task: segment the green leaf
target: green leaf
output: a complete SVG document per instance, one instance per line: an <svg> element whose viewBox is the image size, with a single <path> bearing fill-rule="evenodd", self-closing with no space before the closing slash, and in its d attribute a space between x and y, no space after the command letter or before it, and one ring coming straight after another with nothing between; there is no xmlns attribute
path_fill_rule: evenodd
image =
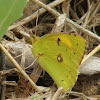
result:
<svg viewBox="0 0 100 100"><path fill-rule="evenodd" d="M1 40L3 36L8 29L8 28L11 24L22 16L22 13L25 6L27 2L27 0L0 0L0 40Z"/></svg>

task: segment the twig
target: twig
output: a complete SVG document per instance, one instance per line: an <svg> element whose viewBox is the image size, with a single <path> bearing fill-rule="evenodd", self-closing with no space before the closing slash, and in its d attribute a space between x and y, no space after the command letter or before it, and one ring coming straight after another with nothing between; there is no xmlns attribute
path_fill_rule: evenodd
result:
<svg viewBox="0 0 100 100"><path fill-rule="evenodd" d="M84 33L85 33L90 36L96 39L100 42L100 37L98 36L92 32L82 27L82 26L79 25L68 18L66 18L66 20L69 24L72 24L75 27ZM47 6L44 4L45 6L44 6L45 9L49 11L52 11L54 15L55 14L55 16L57 16L61 14L55 13L56 11L49 7L49 8L48 8L48 6ZM58 15L56 15L56 14L58 14ZM43 5L42 5L43 8ZM47 9L50 9L50 10ZM37 1L37 0L36 0ZM41 5L40 5L41 6ZM54 11L54 12L53 12Z"/></svg>
<svg viewBox="0 0 100 100"><path fill-rule="evenodd" d="M67 0L63 2L62 5L62 10L63 14L67 14L65 15L69 18L70 5L71 0Z"/></svg>
<svg viewBox="0 0 100 100"><path fill-rule="evenodd" d="M18 41L19 40L12 31L8 31L5 35L11 39L11 40Z"/></svg>
<svg viewBox="0 0 100 100"><path fill-rule="evenodd" d="M82 100L100 100L97 98L89 97L87 96L82 93L78 92L70 91L69 94L77 97L82 97Z"/></svg>
<svg viewBox="0 0 100 100"><path fill-rule="evenodd" d="M77 28L78 29L82 32L97 40L100 42L100 37L92 32L84 28L71 20L67 18L66 17L66 21L70 24Z"/></svg>
<svg viewBox="0 0 100 100"><path fill-rule="evenodd" d="M62 91L63 87L59 87L58 89L51 100L57 100L58 97Z"/></svg>
<svg viewBox="0 0 100 100"><path fill-rule="evenodd" d="M19 85L14 81L4 81L0 84L5 85L15 86ZM4 100L4 99L3 98L3 100Z"/></svg>
<svg viewBox="0 0 100 100"><path fill-rule="evenodd" d="M1 96L1 100L5 100L6 94L6 85L4 84L2 84L2 90L1 94L2 92ZM2 56L1 60L2 59L1 61L2 65L2 69L6 70L4 69L6 69L5 62L5 56L3 52L1 50L1 56L2 54L1 58ZM6 81L6 76L4 76L2 81ZM1 83L2 83L2 82L1 81Z"/></svg>
<svg viewBox="0 0 100 100"><path fill-rule="evenodd" d="M88 21L90 14L91 10L90 7L91 9L90 4L90 0L87 0L88 6L87 16L86 17L84 22L82 26L85 28L88 22ZM93 5L92 3L91 5Z"/></svg>
<svg viewBox="0 0 100 100"><path fill-rule="evenodd" d="M2 84L2 89L1 100L5 100L6 94L6 85L4 84ZM6 76L4 79L5 82L6 78Z"/></svg>
<svg viewBox="0 0 100 100"><path fill-rule="evenodd" d="M79 25L68 18L66 18L66 20L69 24L71 24L78 29L84 33L85 33L90 36L97 40L100 42L100 37L95 34L92 32L82 27L82 26ZM33 16L30 16L30 18L29 19L27 18L21 21L21 22L12 27L9 27L9 30L10 30L20 25L26 24L27 22L31 21L33 19L36 18L37 15L37 12L34 13ZM39 10L40 11L40 14L45 12L46 10L45 9L47 9L48 10L48 6L50 6L49 4L48 6L44 7L45 9L42 8ZM57 16L61 14L55 13L56 11L53 10L52 8L49 7L50 11L52 10L52 13L54 11L55 15ZM65 0L59 0L59 3L61 3L61 1L63 2L63 1L65 1ZM51 3L52 7L54 4L53 4L54 2ZM55 2L58 1L58 0L56 0ZM56 14L58 14L58 15L56 15ZM55 3L56 4L56 3ZM43 5L42 5L43 6ZM47 8L46 7L47 7ZM42 10L41 9L42 9ZM27 20L28 19L28 20ZM23 22L24 21L24 22Z"/></svg>
<svg viewBox="0 0 100 100"><path fill-rule="evenodd" d="M86 61L97 52L100 50L100 44L93 50L83 59L81 64L82 64Z"/></svg>
<svg viewBox="0 0 100 100"><path fill-rule="evenodd" d="M7 75L8 74L9 75L16 72L19 72L17 68L11 68L13 69L1 70L0 72L0 76Z"/></svg>
<svg viewBox="0 0 100 100"><path fill-rule="evenodd" d="M38 11L35 12L31 15L27 17L21 21L15 24L10 26L8 30L11 30L21 25L25 24L34 19L37 17ZM55 1L47 5L47 6L52 7L54 7L58 5L64 1L66 0L55 0ZM43 13L47 11L43 8L42 8L40 9L39 10L39 15L43 14Z"/></svg>
<svg viewBox="0 0 100 100"><path fill-rule="evenodd" d="M79 19L79 22L81 20L81 21L84 20L86 18L88 11ZM90 6L91 11L93 8L92 7L96 5L92 4ZM92 12L92 11L91 12Z"/></svg>
<svg viewBox="0 0 100 100"><path fill-rule="evenodd" d="M63 28L66 21L66 14L62 14L58 17L57 17L56 21L52 29L51 33L54 33L61 32L62 28Z"/></svg>
<svg viewBox="0 0 100 100"><path fill-rule="evenodd" d="M40 93L41 93L39 89L31 79L23 70L15 60L14 58L13 60L13 58L8 52L2 45L3 44L0 44L0 48L11 61L16 67L24 77L28 80L29 80L30 84L32 85L34 89Z"/></svg>
<svg viewBox="0 0 100 100"><path fill-rule="evenodd" d="M38 21L39 15L39 9L38 12L36 19L36 23L35 34L36 36L37 30Z"/></svg>
<svg viewBox="0 0 100 100"><path fill-rule="evenodd" d="M56 17L58 17L60 14L56 11L52 9L50 9L52 8L48 6L41 2L42 1L36 0L31 0L33 1L40 6L48 11ZM65 1L66 0L64 0L64 1Z"/></svg>
<svg viewBox="0 0 100 100"><path fill-rule="evenodd" d="M93 12L92 10L92 13L89 19L88 23L89 23L97 12L100 8L100 1L95 8Z"/></svg>
<svg viewBox="0 0 100 100"><path fill-rule="evenodd" d="M35 58L33 62L28 66L25 68L25 70L29 68L37 61L38 57L36 58Z"/></svg>
<svg viewBox="0 0 100 100"><path fill-rule="evenodd" d="M40 76L42 71L43 71L43 70L40 65L36 66L35 66L33 71L32 72L30 76L31 78L34 82L35 83L36 83Z"/></svg>

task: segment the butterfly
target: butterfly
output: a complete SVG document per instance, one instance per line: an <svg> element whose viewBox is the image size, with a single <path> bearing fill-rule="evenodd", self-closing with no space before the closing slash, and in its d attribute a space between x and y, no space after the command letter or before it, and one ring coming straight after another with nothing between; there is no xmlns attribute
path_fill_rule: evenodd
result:
<svg viewBox="0 0 100 100"><path fill-rule="evenodd" d="M86 47L86 43L85 39L84 39L80 36L76 34L72 33L68 34L69 33L50 33L52 34L47 34L39 38L35 36L32 41L33 48L32 51L35 58L38 57L38 59L37 61L40 65L52 78L57 85L59 87L63 87L63 91L67 91L71 89L74 85L77 79L79 66L81 63L83 57L85 53Z"/></svg>

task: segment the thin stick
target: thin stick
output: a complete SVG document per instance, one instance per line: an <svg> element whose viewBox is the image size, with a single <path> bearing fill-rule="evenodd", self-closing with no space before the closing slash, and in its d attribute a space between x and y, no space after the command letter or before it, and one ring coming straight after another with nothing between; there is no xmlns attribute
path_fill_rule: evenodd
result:
<svg viewBox="0 0 100 100"><path fill-rule="evenodd" d="M66 21L70 24L71 24L79 30L84 33L97 40L100 42L100 37L92 32L84 28L71 20L67 18L66 17Z"/></svg>
<svg viewBox="0 0 100 100"><path fill-rule="evenodd" d="M1 54L1 58L2 56L1 60L1 64L2 66L1 65L0 67L2 67L3 70L7 69L6 68L5 63L5 57L4 53L0 50ZM2 92L1 96L1 100L5 100L6 98L6 85L4 84L2 84L2 90L1 94ZM6 81L6 77L7 79L6 75L5 75L1 83L4 81Z"/></svg>
<svg viewBox="0 0 100 100"><path fill-rule="evenodd" d="M86 17L84 22L82 26L85 28L88 22L90 15L90 11L91 13L90 8L91 8L90 5L90 0L87 0L88 5L88 9ZM91 5L93 5L92 3Z"/></svg>
<svg viewBox="0 0 100 100"><path fill-rule="evenodd" d="M29 80L30 84L32 85L34 89L40 93L41 93L39 89L36 85L31 79L23 70L15 60L14 58L13 60L13 58L8 52L2 45L3 44L0 44L0 48L11 61L16 67L24 77L28 80Z"/></svg>
<svg viewBox="0 0 100 100"><path fill-rule="evenodd" d="M56 33L61 32L62 28L63 28L66 21L66 14L61 14L60 16L56 18L56 21L51 31L51 33Z"/></svg>
<svg viewBox="0 0 100 100"><path fill-rule="evenodd" d="M100 44L93 50L83 59L81 64L82 64L86 61L97 52L100 50Z"/></svg>
<svg viewBox="0 0 100 100"><path fill-rule="evenodd" d="M36 58L35 58L33 62L28 66L25 68L25 70L29 68L37 61L38 57Z"/></svg>
<svg viewBox="0 0 100 100"><path fill-rule="evenodd" d="M100 37L95 34L92 32L86 29L74 22L68 18L66 18L66 21L70 24L71 24L78 29L84 33L85 33L90 36L96 39L100 42ZM49 7L44 4L43 5L39 5L45 8L47 10L51 12L53 12L54 15L55 13L55 15L55 16L59 16L60 14L54 12L56 12L56 11ZM38 1L37 0L33 0L37 3L38 5ZM40 1L39 0L39 2L40 2ZM57 15L56 14L59 14Z"/></svg>
<svg viewBox="0 0 100 100"><path fill-rule="evenodd" d="M35 83L36 83L40 76L43 70L40 65L36 66L35 66L33 71L32 72L30 76L31 78L34 82Z"/></svg>
<svg viewBox="0 0 100 100"><path fill-rule="evenodd" d="M100 8L100 1L95 8L93 12L92 10L92 13L89 19L88 23L92 20L95 15Z"/></svg>
<svg viewBox="0 0 100 100"><path fill-rule="evenodd" d="M39 9L37 15L36 19L36 23L35 34L36 36L37 31L37 27L39 15Z"/></svg>
<svg viewBox="0 0 100 100"><path fill-rule="evenodd" d="M99 41L100 43L100 37L92 32L84 28L73 21L68 18L66 18L66 21L70 24L71 24L79 30L83 32L84 33L85 33L91 37ZM28 22L35 18L36 18L37 14L37 12L35 12L32 16L31 15L29 19L28 17L24 19L19 23L15 25L14 24L11 28L10 26L8 30L10 30L20 25L26 24ZM45 12L46 10L42 8L38 11L40 11L40 14ZM51 6L50 5L51 4L52 8L54 4L53 5L53 1L52 3L49 4L48 5L48 6L45 7ZM62 2L66 0L60 0L59 1L60 4L61 2L62 1ZM56 2L55 5L57 2L58 0L54 1ZM56 12L53 10L52 10L52 11ZM50 8L50 10L51 10L51 9ZM58 13L57 12L57 14L58 14ZM28 20L27 21L27 19L28 19Z"/></svg>
<svg viewBox="0 0 100 100"><path fill-rule="evenodd" d="M59 87L58 89L51 100L57 100L58 97L62 91L63 87Z"/></svg>
<svg viewBox="0 0 100 100"><path fill-rule="evenodd" d="M36 18L37 16L38 11L35 12L31 15L25 18L19 22L15 24L10 26L8 30L11 30L19 26L27 23L32 20ZM54 7L58 5L64 1L66 0L56 0L51 3L46 6L53 7ZM47 11L43 8L39 9L39 12L40 10L39 14L40 15L46 12Z"/></svg>
<svg viewBox="0 0 100 100"><path fill-rule="evenodd" d="M56 17L58 17L60 14L56 11L52 9L52 8L47 5L46 5L40 1L38 0L31 0L33 1L41 7L45 9L55 16ZM65 1L66 0L64 0L64 1Z"/></svg>

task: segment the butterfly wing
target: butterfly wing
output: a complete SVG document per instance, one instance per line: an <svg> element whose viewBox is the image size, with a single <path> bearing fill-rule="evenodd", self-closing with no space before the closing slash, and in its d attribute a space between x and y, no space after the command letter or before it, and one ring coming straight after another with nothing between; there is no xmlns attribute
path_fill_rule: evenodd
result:
<svg viewBox="0 0 100 100"><path fill-rule="evenodd" d="M49 34L45 35L36 41L33 45L33 55L36 57L40 56L39 57L38 62L45 71L50 75L57 85L59 87L63 87L63 90L66 91L67 91L74 85L77 78L78 71L79 65L80 64L82 59L84 55L85 49L85 45L86 45L85 41L81 36L74 34L67 34L64 33L60 34Z"/></svg>

